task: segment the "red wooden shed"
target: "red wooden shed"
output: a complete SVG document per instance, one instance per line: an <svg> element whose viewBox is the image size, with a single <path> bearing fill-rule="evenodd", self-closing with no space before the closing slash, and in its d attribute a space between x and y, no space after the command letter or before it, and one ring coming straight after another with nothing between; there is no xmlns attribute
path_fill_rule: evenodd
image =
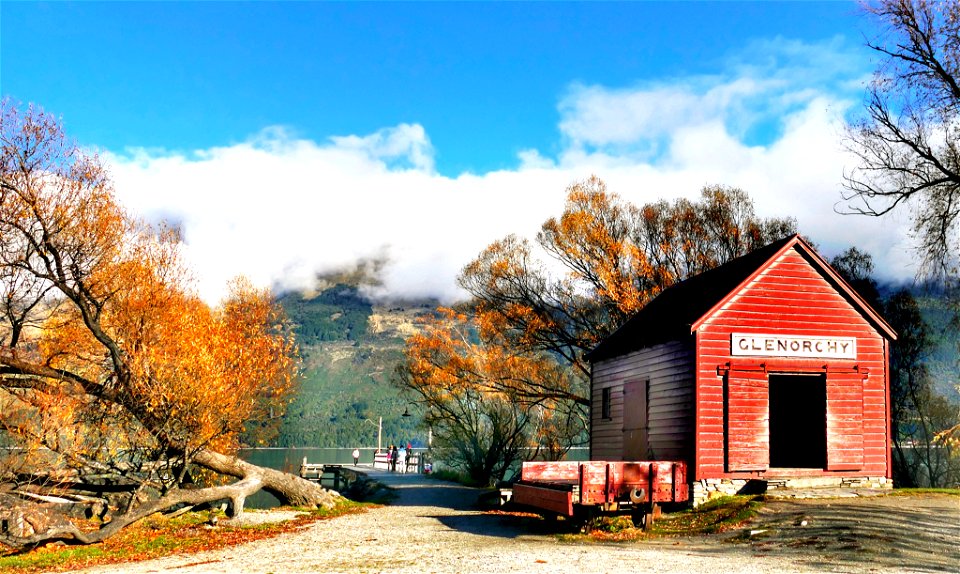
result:
<svg viewBox="0 0 960 574"><path fill-rule="evenodd" d="M891 486L888 346L897 334L808 243L795 234L665 290L589 354L592 370L591 460L686 460L695 505L717 493L735 493L749 484L770 488L798 486Z"/></svg>

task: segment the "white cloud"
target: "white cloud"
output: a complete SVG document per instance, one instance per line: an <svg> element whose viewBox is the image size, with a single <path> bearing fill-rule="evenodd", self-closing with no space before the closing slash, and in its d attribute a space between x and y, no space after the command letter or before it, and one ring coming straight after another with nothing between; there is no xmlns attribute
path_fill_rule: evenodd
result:
<svg viewBox="0 0 960 574"><path fill-rule="evenodd" d="M386 254L385 290L392 295L456 297L455 275L487 244L511 232L532 238L545 218L561 213L566 185L595 173L607 181L609 189L638 204L662 198L695 197L704 184L719 183L745 188L754 199L761 216L796 216L802 232L814 238L829 256L854 243L874 255L882 276L905 279L913 275L903 221L838 215L832 210L841 197L839 184L847 158L839 148L840 117L855 102L849 77L858 73L836 41L814 46L781 40L751 46L760 58L733 60L723 75L684 78L628 88L576 85L563 96L559 106L564 147L554 159L533 148L520 152L516 169L452 177L435 173L431 140L421 125L403 124L365 135L350 135L317 142L297 138L281 128L266 129L245 143L182 155L140 150L109 157L120 199L147 218L175 220L183 230L189 258L200 279L200 292L212 301L222 294L227 279L242 273L261 285L308 287L317 273L348 266L361 259ZM811 58L836 51L836 67Z"/></svg>
<svg viewBox="0 0 960 574"><path fill-rule="evenodd" d="M347 151L354 151L366 155L369 159L390 162L391 160L406 161L415 169L428 172L433 171L434 166L432 146L422 126L414 124L402 124L392 128L384 128L371 135L360 137L354 135L330 138L335 146Z"/></svg>
<svg viewBox="0 0 960 574"><path fill-rule="evenodd" d="M537 169L450 178L433 173L424 145L393 145L390 138L402 133L424 134L420 126L404 126L366 137L339 138L327 144L295 139L285 132L274 130L260 134L251 142L191 154L154 155L141 151L125 156L109 156L118 193L125 204L148 219L177 222L183 233L188 257L198 276L200 292L211 301L222 295L226 281L241 272L262 286L276 283L283 287L308 287L317 273L347 267L360 259L385 254L391 262L386 269L387 288L394 294L412 295L433 294L448 298L458 295L453 279L460 269L490 241L511 232L532 234L545 215L559 211L570 175ZM391 163L407 163L418 167L397 167Z"/></svg>

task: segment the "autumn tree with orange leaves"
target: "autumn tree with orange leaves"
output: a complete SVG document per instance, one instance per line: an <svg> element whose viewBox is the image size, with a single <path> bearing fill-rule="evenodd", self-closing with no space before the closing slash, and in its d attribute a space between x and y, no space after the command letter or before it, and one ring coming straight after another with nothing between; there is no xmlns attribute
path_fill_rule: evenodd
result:
<svg viewBox="0 0 960 574"><path fill-rule="evenodd" d="M423 421L432 428L436 438L434 449L445 464L463 472L475 483L491 486L502 479L514 463L525 458L557 459L567 451L583 428L576 400L567 390L571 387L570 371L555 359L543 354L513 352L502 342L494 343L495 333L485 333L482 340L475 323L470 316L452 309L440 308L437 319L407 340L406 360L398 367L398 381L426 407Z"/></svg>
<svg viewBox="0 0 960 574"><path fill-rule="evenodd" d="M567 438L586 430L588 422L590 366L583 356L666 287L795 232L794 220L757 218L750 197L740 189L718 186L705 186L698 200L661 201L637 207L608 192L602 180L595 177L568 187L565 210L559 217L546 220L534 242L512 235L491 244L463 269L458 282L473 297L459 318L408 339L405 363L399 378L401 386L414 392L429 414L440 402L436 390L450 384L489 396L504 397L520 405L562 413L562 421L578 420L576 432L565 429ZM470 324L476 340L467 343L460 334L464 321Z"/></svg>
<svg viewBox="0 0 960 574"><path fill-rule="evenodd" d="M10 481L22 492L62 492L66 485L107 482L130 492L123 507L110 510L113 519L95 532L82 532L68 523L40 532L3 531L0 541L19 547L57 538L96 543L152 512L228 498L233 514L241 512L246 497L262 488L291 503L310 506L333 504L333 495L318 486L288 474L251 465L233 456L247 421L261 421L282 411L295 381L298 362L292 337L270 295L240 280L231 285L229 296L214 309L199 299L180 260L177 238L171 232L147 226L128 215L116 201L108 173L97 158L81 151L67 140L58 121L33 107L23 111L5 100L0 118L0 316L0 434L35 458L0 470L0 481ZM186 489L195 469L240 480ZM47 466L44 481L24 483L24 469L41 461Z"/></svg>

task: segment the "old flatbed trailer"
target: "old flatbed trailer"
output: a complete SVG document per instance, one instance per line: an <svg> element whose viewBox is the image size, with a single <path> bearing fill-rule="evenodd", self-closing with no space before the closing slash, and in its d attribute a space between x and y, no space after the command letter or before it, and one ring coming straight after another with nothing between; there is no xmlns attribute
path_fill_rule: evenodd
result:
<svg viewBox="0 0 960 574"><path fill-rule="evenodd" d="M512 499L514 503L530 507L540 512L570 518L579 526L589 527L591 518L604 514L630 514L635 524L649 529L659 509L659 503L686 502L690 497L685 463L680 461L557 461L553 462L523 462L520 480L512 486Z"/></svg>

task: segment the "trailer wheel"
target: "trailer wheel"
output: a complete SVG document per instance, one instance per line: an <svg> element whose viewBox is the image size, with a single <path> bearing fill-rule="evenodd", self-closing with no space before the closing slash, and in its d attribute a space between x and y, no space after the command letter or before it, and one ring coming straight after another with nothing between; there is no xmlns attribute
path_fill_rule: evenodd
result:
<svg viewBox="0 0 960 574"><path fill-rule="evenodd" d="M576 507L574 510L574 515L571 519L571 523L575 531L586 534L591 533L596 525L596 519L598 515L594 507Z"/></svg>
<svg viewBox="0 0 960 574"><path fill-rule="evenodd" d="M632 509L631 515L631 519L635 528L641 529L645 527L647 514L643 506L637 506Z"/></svg>
<svg viewBox="0 0 960 574"><path fill-rule="evenodd" d="M646 532L652 531L654 520L660 516L660 506L656 503L649 503L638 505L634 507L631 513L631 518L636 528L642 528Z"/></svg>

